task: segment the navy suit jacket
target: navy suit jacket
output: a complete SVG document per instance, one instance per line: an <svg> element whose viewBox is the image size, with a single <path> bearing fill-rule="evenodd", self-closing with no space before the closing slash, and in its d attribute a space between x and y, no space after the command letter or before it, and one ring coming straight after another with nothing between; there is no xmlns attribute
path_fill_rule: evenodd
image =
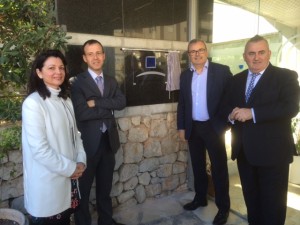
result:
<svg viewBox="0 0 300 225"><path fill-rule="evenodd" d="M295 151L295 147L292 134L291 125L291 118L297 115L299 108L299 86L297 72L277 67L270 64L265 71L253 90L249 100L245 103L245 93L248 70L241 72L233 77L232 86L229 95L230 112L234 107L247 108L253 108L255 116L256 123L250 120L243 123L236 120L231 129L232 137L232 159L236 159L240 151L243 150L248 161L255 166L273 166L282 163L288 163L292 162Z"/></svg>
<svg viewBox="0 0 300 225"><path fill-rule="evenodd" d="M99 129L104 122L107 127L111 147L113 152L116 152L120 146L117 124L114 117L114 110L122 110L126 105L126 98L120 90L116 81L113 77L104 75L104 90L103 97L101 94L96 83L91 76L88 71L87 71L78 75L71 80L71 97L74 107L75 114L79 131L80 131L86 153L90 156L95 154L98 148L101 139L102 131ZM95 107L91 108L87 105L87 100L95 100Z"/></svg>
<svg viewBox="0 0 300 225"><path fill-rule="evenodd" d="M221 135L225 133L226 129L228 128L228 124L226 119L226 115L221 113L221 108L225 94L227 90L232 74L228 66L223 65L211 62L210 61L208 66L207 81L207 106L210 120L216 132ZM192 83L193 72L190 68L181 73L180 82L180 90L178 106L177 113L177 130L185 130L185 138L188 140L191 134L193 118L192 117L192 89L191 91Z"/></svg>

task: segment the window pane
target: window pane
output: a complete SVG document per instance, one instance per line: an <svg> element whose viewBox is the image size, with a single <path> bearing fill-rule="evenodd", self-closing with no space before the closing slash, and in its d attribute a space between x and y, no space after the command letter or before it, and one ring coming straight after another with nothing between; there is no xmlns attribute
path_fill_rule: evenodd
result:
<svg viewBox="0 0 300 225"><path fill-rule="evenodd" d="M72 0L72 4L67 0L59 0L57 3L58 23L66 26L68 32L85 33L105 35L119 36L166 40L187 41L187 9L188 1L164 0L101 0L97 1L87 0Z"/></svg>

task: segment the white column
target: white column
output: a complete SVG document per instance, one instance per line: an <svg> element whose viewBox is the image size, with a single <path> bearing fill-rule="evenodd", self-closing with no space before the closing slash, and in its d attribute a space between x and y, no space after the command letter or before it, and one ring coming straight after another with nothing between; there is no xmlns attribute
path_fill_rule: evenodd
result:
<svg viewBox="0 0 300 225"><path fill-rule="evenodd" d="M198 13L197 14L198 4L199 0L189 0L188 3L188 37L188 41L197 37L197 33Z"/></svg>

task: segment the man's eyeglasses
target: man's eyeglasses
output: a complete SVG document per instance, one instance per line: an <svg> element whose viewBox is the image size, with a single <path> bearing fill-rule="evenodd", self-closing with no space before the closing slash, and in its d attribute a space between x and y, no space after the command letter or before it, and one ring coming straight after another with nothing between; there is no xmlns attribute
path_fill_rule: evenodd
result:
<svg viewBox="0 0 300 225"><path fill-rule="evenodd" d="M188 52L190 56L191 55L195 55L199 53L200 54L202 54L206 52L206 49L204 48L203 48L196 50L192 50Z"/></svg>

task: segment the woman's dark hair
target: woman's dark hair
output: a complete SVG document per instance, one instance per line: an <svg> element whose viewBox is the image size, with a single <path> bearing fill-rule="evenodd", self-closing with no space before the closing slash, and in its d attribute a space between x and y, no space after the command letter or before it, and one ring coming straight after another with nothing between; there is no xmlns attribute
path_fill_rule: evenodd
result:
<svg viewBox="0 0 300 225"><path fill-rule="evenodd" d="M42 97L45 101L46 97L50 97L51 93L50 92L46 86L43 80L39 78L36 71L37 69L42 70L43 67L45 62L49 57L53 57L60 58L62 61L65 68L65 78L63 82L60 86L61 90L59 94L59 97L61 97L65 100L68 96L69 92L69 83L68 79L69 77L66 69L67 63L65 57L60 50L46 50L38 55L33 62L31 71L28 84L28 95L36 91L38 92L41 97Z"/></svg>

